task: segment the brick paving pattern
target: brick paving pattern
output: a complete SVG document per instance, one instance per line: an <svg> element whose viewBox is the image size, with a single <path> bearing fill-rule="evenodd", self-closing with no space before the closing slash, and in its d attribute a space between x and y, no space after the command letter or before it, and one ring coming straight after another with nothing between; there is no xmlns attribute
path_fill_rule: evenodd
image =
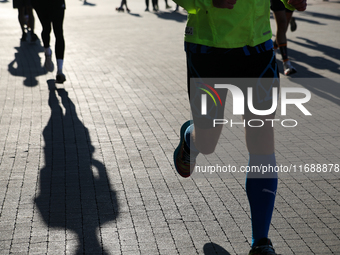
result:
<svg viewBox="0 0 340 255"><path fill-rule="evenodd" d="M20 43L21 32L17 19L17 10L12 9L12 2L0 1L0 254L110 254L137 255L248 254L251 236L249 207L244 187L244 174L217 175L183 179L176 175L171 157L178 142L180 125L190 117L186 88L186 72L183 38L186 16L186 12L174 13L165 9L165 3L159 1L160 13L144 12L145 1L127 0L131 13L117 13L115 9L120 3L107 0L92 0L86 4L81 1L68 1L64 23L66 46L64 70L67 80L63 85L54 85L55 73L47 73L42 66L44 59L42 43ZM339 3L334 1L311 0L306 13L294 13L299 28L293 33L288 31L288 45L290 57L298 71L294 85L307 88L312 94L312 99L306 106L314 115L306 117L295 107L289 108L290 118L300 120L297 128L285 128L279 125L276 130L277 162L283 166L313 164L340 164L340 96ZM281 254L340 254L340 172L333 167L332 173L281 173L270 235L277 252ZM247 165L247 155L242 127L229 128L225 127L218 150L223 152L198 159L238 166ZM36 15L36 32L40 38L41 27ZM290 78L282 77L283 82L290 82ZM54 45L54 37L52 33L50 45ZM313 78L313 82L306 82L305 78ZM271 19L273 31L276 23ZM278 54L280 68L282 63Z"/></svg>

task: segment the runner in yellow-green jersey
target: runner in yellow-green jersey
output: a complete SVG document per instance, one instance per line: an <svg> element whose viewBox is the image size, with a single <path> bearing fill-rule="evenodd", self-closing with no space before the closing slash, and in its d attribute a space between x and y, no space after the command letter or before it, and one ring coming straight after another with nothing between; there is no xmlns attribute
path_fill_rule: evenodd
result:
<svg viewBox="0 0 340 255"><path fill-rule="evenodd" d="M219 90L213 88L213 84L208 85L207 78L219 78L226 79L226 82L236 79L238 93L246 95L250 86L253 92L253 107L260 111L267 112L273 104L274 99L278 97L279 79L279 74L273 49L272 34L270 26L270 0L173 0L188 11L188 19L185 31L185 47L187 63L188 91L193 119L186 122L182 125L180 132L180 142L173 155L176 171L183 177L188 177L193 173L198 153L207 154L214 153L223 125L215 125L215 119L224 119L224 103L228 90L224 89ZM277 173L273 173L262 175L255 173L247 173L246 180L246 190L251 212L252 236L251 249L248 255L276 255L275 251L268 236L277 188ZM266 119L275 119L275 111L267 114L254 114L245 101L243 116L243 124L255 120L264 125L245 125L246 143L249 154L248 167L268 166L274 168L276 164L274 145L274 132L272 123ZM217 96L222 107L218 107L217 103L207 102L209 111L203 113L202 102L203 94L208 92ZM306 9L306 0L290 0L284 3L287 8L302 11ZM246 79L244 83L239 83L239 78Z"/></svg>

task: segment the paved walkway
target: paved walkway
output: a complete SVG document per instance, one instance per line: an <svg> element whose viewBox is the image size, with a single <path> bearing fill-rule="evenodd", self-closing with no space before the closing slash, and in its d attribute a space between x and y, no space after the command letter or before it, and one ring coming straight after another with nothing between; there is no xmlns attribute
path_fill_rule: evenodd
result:
<svg viewBox="0 0 340 255"><path fill-rule="evenodd" d="M21 37L16 10L12 10L12 2L0 1L0 236L0 254L146 254L150 255L235 254L248 254L251 235L249 209L244 187L244 173L200 175L185 180L175 174L171 156L178 142L178 132L181 124L190 117L186 91L186 74L183 38L186 14L165 11L165 3L160 1L160 13L146 13L144 1L127 0L132 13L117 13L115 9L120 3L107 0L90 0L85 6L82 1L68 1L64 25L66 42L65 67L67 81L56 89L54 82L55 73L46 73L42 66L44 58L42 44L19 43ZM278 254L340 254L340 128L339 114L340 110L340 39L340 5L338 1L309 0L308 12L295 14L298 26L296 33L288 32L290 57L298 70L294 80L283 77L283 85L307 88L312 94L312 98L305 106L314 115L305 117L298 108L288 105L288 116L277 115L280 120L295 119L299 124L294 128L286 128L276 121L277 161L281 166L298 170L281 174L270 234ZM200 156L199 160L240 167L248 163L242 127L225 127L217 153L205 158ZM313 172L313 164L328 164L320 166L328 173ZM40 35L41 27L36 19L36 32Z"/></svg>

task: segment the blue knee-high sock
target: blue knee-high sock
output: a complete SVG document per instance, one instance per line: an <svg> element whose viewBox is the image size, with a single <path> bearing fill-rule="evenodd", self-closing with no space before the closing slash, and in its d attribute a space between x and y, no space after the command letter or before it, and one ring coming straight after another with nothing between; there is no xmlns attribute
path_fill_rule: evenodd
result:
<svg viewBox="0 0 340 255"><path fill-rule="evenodd" d="M246 179L246 192L247 194L251 212L252 234L252 246L255 246L258 241L263 238L267 238L271 221L274 205L277 187L277 173L275 172L268 173L262 174L262 172L259 173L249 172L248 171ZM274 153L270 155L258 155L250 154L249 163L249 167L260 166L271 166L274 168L276 164L275 154Z"/></svg>
<svg viewBox="0 0 340 255"><path fill-rule="evenodd" d="M186 130L184 134L184 139L186 143L190 149L190 150L194 152L198 152L197 148L195 146L193 140L192 142L192 137L191 135L193 131L194 127L194 124L191 124Z"/></svg>

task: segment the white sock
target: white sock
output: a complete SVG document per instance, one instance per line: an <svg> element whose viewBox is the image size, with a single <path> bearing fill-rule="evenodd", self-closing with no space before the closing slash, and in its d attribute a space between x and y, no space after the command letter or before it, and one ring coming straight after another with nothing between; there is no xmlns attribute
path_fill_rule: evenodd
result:
<svg viewBox="0 0 340 255"><path fill-rule="evenodd" d="M57 69L58 69L57 73L62 73L63 63L63 59L57 59Z"/></svg>

